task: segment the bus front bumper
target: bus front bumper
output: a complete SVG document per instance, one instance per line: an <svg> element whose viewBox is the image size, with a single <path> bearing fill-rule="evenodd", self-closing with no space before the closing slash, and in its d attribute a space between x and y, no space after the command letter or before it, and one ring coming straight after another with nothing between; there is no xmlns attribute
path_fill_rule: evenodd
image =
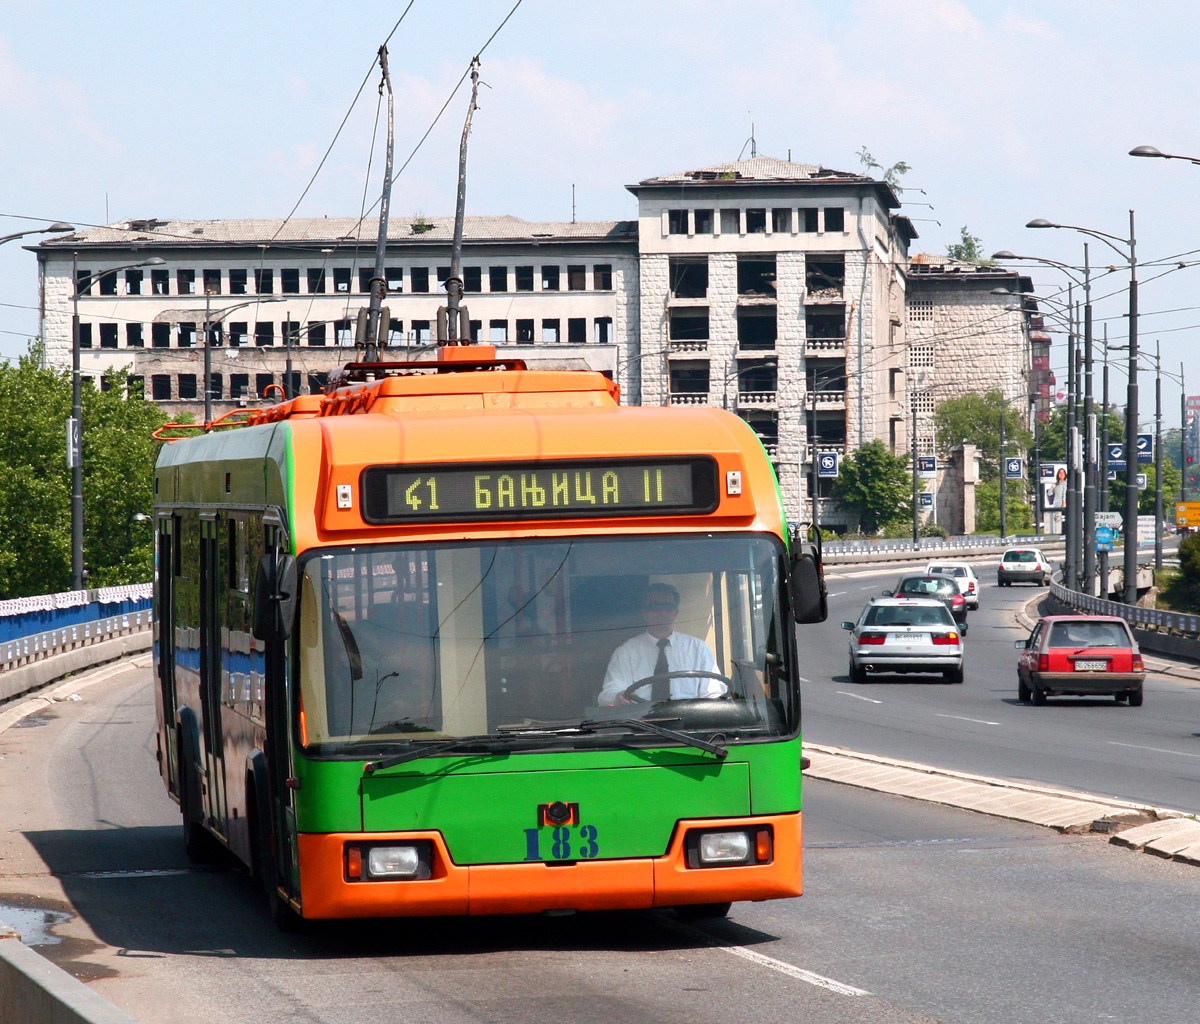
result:
<svg viewBox="0 0 1200 1024"><path fill-rule="evenodd" d="M546 911L636 909L789 897L801 895L801 814L797 813L738 818L686 820L678 822L665 856L654 858L472 865L454 865L440 833L433 831L393 833L302 833L298 837L302 916L310 919L535 913ZM402 841L429 840L434 850L431 877L414 881L350 881L346 875L346 844ZM688 867L683 838L690 829L747 828L764 825L772 827L773 843L771 862L725 867Z"/></svg>

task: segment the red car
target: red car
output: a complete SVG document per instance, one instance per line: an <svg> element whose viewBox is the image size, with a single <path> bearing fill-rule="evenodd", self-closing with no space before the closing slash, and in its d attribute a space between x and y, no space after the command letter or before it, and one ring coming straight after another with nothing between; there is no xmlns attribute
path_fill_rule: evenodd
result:
<svg viewBox="0 0 1200 1024"><path fill-rule="evenodd" d="M1142 706L1145 667L1137 645L1125 621L1118 617L1083 615L1059 615L1044 617L1025 641L1015 641L1015 647L1022 652L1018 661L1018 691L1020 700L1044 705L1048 695L1112 695L1118 703L1125 700L1133 707Z"/></svg>

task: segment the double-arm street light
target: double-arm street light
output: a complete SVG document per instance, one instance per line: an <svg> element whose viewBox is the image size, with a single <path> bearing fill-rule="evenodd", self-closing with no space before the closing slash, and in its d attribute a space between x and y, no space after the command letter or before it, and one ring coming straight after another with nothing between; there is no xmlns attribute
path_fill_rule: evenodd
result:
<svg viewBox="0 0 1200 1024"><path fill-rule="evenodd" d="M81 360L78 304L80 295L96 280L124 269L163 265L166 261L159 256L113 267L79 278L77 267L77 253L73 253L72 265L72 413L67 432L67 459L71 474L72 590L85 590L83 527L83 494Z"/></svg>
<svg viewBox="0 0 1200 1024"><path fill-rule="evenodd" d="M1128 263L1130 275L1128 317L1129 372L1125 450L1127 460L1136 458L1138 395L1137 371L1138 331L1138 295L1136 271L1136 243L1134 211L1129 210L1129 238L1124 238L1096 230L1078 226L1054 223L1040 218L1027 223L1026 228L1058 228L1072 230L1094 237L1110 247ZM1125 541L1124 548L1124 604L1135 605L1137 598L1137 525L1138 491L1135 473L1127 471L1123 525ZM1087 375L1090 380L1090 357Z"/></svg>

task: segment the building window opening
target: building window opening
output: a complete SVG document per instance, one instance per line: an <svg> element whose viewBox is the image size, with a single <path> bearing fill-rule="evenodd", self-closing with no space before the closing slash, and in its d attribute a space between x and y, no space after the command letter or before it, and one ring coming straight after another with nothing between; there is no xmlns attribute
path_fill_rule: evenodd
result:
<svg viewBox="0 0 1200 1024"><path fill-rule="evenodd" d="M92 325L89 323L80 323L77 328L78 339L80 348L92 348Z"/></svg>
<svg viewBox="0 0 1200 1024"><path fill-rule="evenodd" d="M516 339L517 343L533 344L534 340L534 319L518 319L516 322Z"/></svg>
<svg viewBox="0 0 1200 1024"><path fill-rule="evenodd" d="M839 341L844 343L846 330L844 306L839 305L810 310L806 310L805 316L806 336L809 340Z"/></svg>
<svg viewBox="0 0 1200 1024"><path fill-rule="evenodd" d="M463 292L478 293L482 291L482 268L478 266L468 266L463 268Z"/></svg>
<svg viewBox="0 0 1200 1024"><path fill-rule="evenodd" d="M249 387L249 375L242 373L235 373L230 375L230 398L235 400L245 398Z"/></svg>
<svg viewBox="0 0 1200 1024"><path fill-rule="evenodd" d="M151 335L153 348L169 348L171 327L169 323L161 322L152 324Z"/></svg>
<svg viewBox="0 0 1200 1024"><path fill-rule="evenodd" d="M818 450L844 450L847 435L846 426L846 415L844 411L838 410L817 410L814 417L811 413L808 418L810 423L815 418L815 430L813 435L810 439L810 444L814 443Z"/></svg>
<svg viewBox="0 0 1200 1024"><path fill-rule="evenodd" d="M738 257L738 289L739 295L749 296L776 297L776 258L758 256Z"/></svg>
<svg viewBox="0 0 1200 1024"><path fill-rule="evenodd" d="M806 387L809 392L822 393L834 393L845 394L847 381L846 364L845 359L818 359L809 357L805 361Z"/></svg>
<svg viewBox="0 0 1200 1024"><path fill-rule="evenodd" d="M489 268L489 292L505 292L508 290L507 273L507 267L501 266L493 266Z"/></svg>
<svg viewBox="0 0 1200 1024"><path fill-rule="evenodd" d="M670 341L707 341L709 337L709 309L701 307L682 307L670 309L669 335Z"/></svg>
<svg viewBox="0 0 1200 1024"><path fill-rule="evenodd" d="M389 346L396 347L403 347L405 343L404 321L397 319L389 319L388 332L386 342Z"/></svg>
<svg viewBox="0 0 1200 1024"><path fill-rule="evenodd" d="M190 323L182 322L178 324L177 343L177 347L182 348L188 348L193 347L196 334L196 323Z"/></svg>
<svg viewBox="0 0 1200 1024"><path fill-rule="evenodd" d="M426 265L419 267L411 267L409 273L411 291L415 293L429 293L430 287L429 269Z"/></svg>
<svg viewBox="0 0 1200 1024"><path fill-rule="evenodd" d="M819 210L816 208L802 208L797 212L801 218L803 227L802 230L806 233L817 233L819 230Z"/></svg>
<svg viewBox="0 0 1200 1024"><path fill-rule="evenodd" d="M204 294L209 295L221 295L221 271L218 269L205 269L203 272L203 284Z"/></svg>
<svg viewBox="0 0 1200 1024"><path fill-rule="evenodd" d="M180 400L197 399L197 378L195 374L180 374L178 377L178 396Z"/></svg>
<svg viewBox="0 0 1200 1024"><path fill-rule="evenodd" d="M140 295L142 291L143 271L139 268L131 268L126 270L125 274L127 295Z"/></svg>
<svg viewBox="0 0 1200 1024"><path fill-rule="evenodd" d="M673 209L668 211L668 234L675 235L684 235L688 234L688 209Z"/></svg>
<svg viewBox="0 0 1200 1024"><path fill-rule="evenodd" d="M517 266L515 269L515 290L519 292L532 292L534 289L534 272L535 268L532 266Z"/></svg>
<svg viewBox="0 0 1200 1024"><path fill-rule="evenodd" d="M233 322L229 324L229 347L241 347L248 344L248 322Z"/></svg>
<svg viewBox="0 0 1200 1024"><path fill-rule="evenodd" d="M845 230L844 223L844 208L839 207L833 208L824 208L824 219L825 223L824 228L826 232L842 232Z"/></svg>
<svg viewBox="0 0 1200 1024"><path fill-rule="evenodd" d="M506 343L508 340L508 320L494 319L489 321L489 342L494 343Z"/></svg>
<svg viewBox="0 0 1200 1024"><path fill-rule="evenodd" d="M766 233L766 209L746 209L746 233Z"/></svg>
<svg viewBox="0 0 1200 1024"><path fill-rule="evenodd" d="M288 347L299 345L300 340L300 323L296 321L288 321L286 320L280 323L281 329L281 339L284 345Z"/></svg>
<svg viewBox="0 0 1200 1024"><path fill-rule="evenodd" d="M560 339L560 320L556 318L542 320L542 339L543 343L558 343Z"/></svg>
<svg viewBox="0 0 1200 1024"><path fill-rule="evenodd" d="M267 397L267 390L271 385L275 383L273 374L269 373L257 373L255 376L255 397L260 399Z"/></svg>
<svg viewBox="0 0 1200 1024"><path fill-rule="evenodd" d="M180 269L176 271L177 294L182 295L190 295L195 294L195 271L192 269Z"/></svg>
<svg viewBox="0 0 1200 1024"><path fill-rule="evenodd" d="M929 299L913 299L908 302L908 318L910 322L926 322L933 321L934 317L933 310L933 302Z"/></svg>
<svg viewBox="0 0 1200 1024"><path fill-rule="evenodd" d="M127 397L131 400L140 400L144 399L145 384L144 376L140 375L129 375L127 378Z"/></svg>
<svg viewBox="0 0 1200 1024"><path fill-rule="evenodd" d="M220 400L223 396L223 374L214 372L209 375L209 389L208 393L211 398L215 400Z"/></svg>
<svg viewBox="0 0 1200 1024"><path fill-rule="evenodd" d="M738 209L723 209L720 211L721 223L721 234L741 234L741 211Z"/></svg>
<svg viewBox="0 0 1200 1024"><path fill-rule="evenodd" d="M144 348L143 324L139 323L126 323L126 341L127 347L136 348Z"/></svg>
<svg viewBox="0 0 1200 1024"><path fill-rule="evenodd" d="M272 294L274 289L274 278L272 269L260 269L256 268L254 271L255 291L258 294Z"/></svg>
<svg viewBox="0 0 1200 1024"><path fill-rule="evenodd" d="M676 298L707 298L708 279L709 275L707 257L670 257L669 262L669 282L672 296Z"/></svg>
<svg viewBox="0 0 1200 1024"><path fill-rule="evenodd" d="M774 233L790 233L792 222L792 212L790 208L776 208L772 210L772 229Z"/></svg>
<svg viewBox="0 0 1200 1024"><path fill-rule="evenodd" d="M711 234L713 230L713 209L696 209L693 212L695 234Z"/></svg>
<svg viewBox="0 0 1200 1024"><path fill-rule="evenodd" d="M151 376L151 391L153 400L158 401L163 401L171 399L171 377L166 374L155 374Z"/></svg>
<svg viewBox="0 0 1200 1024"><path fill-rule="evenodd" d="M934 347L931 343L924 345L914 345L910 347L908 363L910 367L923 368L932 368L934 365Z"/></svg>
<svg viewBox="0 0 1200 1024"><path fill-rule="evenodd" d="M777 366L773 363L763 363L739 362L737 371L735 388L739 393L762 394L774 394L777 390Z"/></svg>
<svg viewBox="0 0 1200 1024"><path fill-rule="evenodd" d="M300 288L299 268L284 268L280 270L280 286L282 294L299 294Z"/></svg>
<svg viewBox="0 0 1200 1024"><path fill-rule="evenodd" d="M326 344L326 324L322 322L311 322L308 326L308 345L314 347L324 347Z"/></svg>
<svg viewBox="0 0 1200 1024"><path fill-rule="evenodd" d="M243 295L247 294L247 271L243 268L229 270L229 292L233 295Z"/></svg>
<svg viewBox="0 0 1200 1024"><path fill-rule="evenodd" d="M753 430L770 455L775 455L774 450L778 444L778 421L775 413L762 411L743 413L742 417Z"/></svg>
<svg viewBox="0 0 1200 1024"><path fill-rule="evenodd" d="M98 278L99 294L103 296L115 296L117 293L117 273L114 271L103 274Z"/></svg>
<svg viewBox="0 0 1200 1024"><path fill-rule="evenodd" d="M612 317L597 317L594 322L594 343L603 345L612 343Z"/></svg>
<svg viewBox="0 0 1200 1024"><path fill-rule="evenodd" d="M773 350L776 344L777 334L777 320L775 307L751 306L737 309L737 327L739 348L749 350Z"/></svg>
<svg viewBox="0 0 1200 1024"><path fill-rule="evenodd" d="M600 291L609 291L613 289L612 280L612 265L593 265L593 289Z"/></svg>
<svg viewBox="0 0 1200 1024"><path fill-rule="evenodd" d="M88 296L92 294L91 289L93 281L90 270L86 269L77 269L75 276L76 294L80 296Z"/></svg>
<svg viewBox="0 0 1200 1024"><path fill-rule="evenodd" d="M469 320L469 333L471 342L480 342L482 335L482 320Z"/></svg>
<svg viewBox="0 0 1200 1024"><path fill-rule="evenodd" d="M322 371L315 371L307 373L309 394L319 395L324 393L325 389L328 384L329 376L328 372Z"/></svg>
<svg viewBox="0 0 1200 1024"><path fill-rule="evenodd" d="M307 268L307 283L308 293L313 294L324 294L326 291L326 277L324 268Z"/></svg>
<svg viewBox="0 0 1200 1024"><path fill-rule="evenodd" d="M274 324L271 322L256 322L255 327L255 343L257 347L268 347L274 345Z"/></svg>
<svg viewBox="0 0 1200 1024"><path fill-rule="evenodd" d="M560 290L560 267L556 265L546 265L541 268L541 291L556 291Z"/></svg>
<svg viewBox="0 0 1200 1024"><path fill-rule="evenodd" d="M374 274L373 268L360 268L358 272L359 290L360 294L369 294L370 290L370 284Z"/></svg>
<svg viewBox="0 0 1200 1024"><path fill-rule="evenodd" d="M151 272L151 293L157 295L167 295L169 291L169 271L162 269L153 269Z"/></svg>
<svg viewBox="0 0 1200 1024"><path fill-rule="evenodd" d="M709 390L710 371L707 362L679 362L673 361L670 365L670 392L672 396L702 396L706 401Z"/></svg>
<svg viewBox="0 0 1200 1024"><path fill-rule="evenodd" d="M843 255L815 257L806 257L805 271L806 277L806 292L807 300L822 299L838 299L842 297L845 284L845 259Z"/></svg>
<svg viewBox="0 0 1200 1024"><path fill-rule="evenodd" d="M412 320L412 329L414 342L418 344L427 344L431 339L430 320Z"/></svg>
<svg viewBox="0 0 1200 1024"><path fill-rule="evenodd" d="M587 343L587 322L586 318L568 318L568 336L567 340L569 344L580 345Z"/></svg>
<svg viewBox="0 0 1200 1024"><path fill-rule="evenodd" d="M354 344L354 327L353 322L349 319L340 319L333 322L335 346L350 346Z"/></svg>
<svg viewBox="0 0 1200 1024"><path fill-rule="evenodd" d="M114 323L103 323L99 325L100 347L114 349L118 347L118 325Z"/></svg>
<svg viewBox="0 0 1200 1024"><path fill-rule="evenodd" d="M569 265L567 268L567 286L569 291L579 291L586 290L586 267L581 265Z"/></svg>
<svg viewBox="0 0 1200 1024"><path fill-rule="evenodd" d="M349 294L351 285L351 269L347 267L335 267L333 270L334 292L341 294Z"/></svg>
<svg viewBox="0 0 1200 1024"><path fill-rule="evenodd" d="M215 347L221 347L223 343L222 323L218 322L210 324L208 328L209 332L209 344Z"/></svg>

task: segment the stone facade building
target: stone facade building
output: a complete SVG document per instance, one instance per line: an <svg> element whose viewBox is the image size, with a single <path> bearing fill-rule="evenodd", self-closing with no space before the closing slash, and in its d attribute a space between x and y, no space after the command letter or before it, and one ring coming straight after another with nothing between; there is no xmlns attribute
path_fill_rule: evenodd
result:
<svg viewBox="0 0 1200 1024"><path fill-rule="evenodd" d="M911 402L918 402L918 436L937 399L993 381L1014 399L1029 392L1028 318L1004 312L1005 299L989 294L999 284L1019 291L1013 272L908 256L915 232L890 184L863 175L776 159L759 157L646 179L628 188L639 200L637 222L529 223L510 216L466 218L462 266L472 336L534 366L593 368L618 380L626 403L720 404L752 424L776 464L788 515L796 520L811 515L810 477L814 451L851 452L866 440L881 438L900 454L908 451ZM52 366L70 366L72 314L78 312L81 374L96 381L115 369L143 382L146 395L171 410L202 416L206 386L214 414L296 393L321 390L333 368L354 358L354 321L366 304L374 262L376 222L323 218L298 220L134 220L51 238L38 245L45 358ZM386 261L389 358L419 358L429 353L450 261L452 217L390 223ZM852 525L824 500L822 522ZM154 256L162 265L132 267Z"/></svg>

